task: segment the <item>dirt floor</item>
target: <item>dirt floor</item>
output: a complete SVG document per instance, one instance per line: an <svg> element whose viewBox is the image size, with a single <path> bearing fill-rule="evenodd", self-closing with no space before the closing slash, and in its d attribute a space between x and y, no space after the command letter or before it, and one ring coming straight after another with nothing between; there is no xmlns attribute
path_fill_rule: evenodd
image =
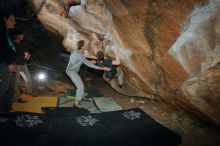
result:
<svg viewBox="0 0 220 146"><path fill-rule="evenodd" d="M111 97L115 99L117 103L121 105L125 109L136 108L136 107L140 108L144 111L154 119L163 125L174 131L182 136L182 143L180 146L220 146L220 128L219 128L205 124L182 109L165 103L147 99L146 98L130 97L120 94L110 87L110 85L100 78L98 78L87 73L81 74L86 88L92 88L99 89L102 94L106 97ZM63 93L54 92L52 91L48 92L49 88L46 89L48 90L40 90L41 95L47 94L54 95L62 94ZM43 89L43 83L42 85L42 89ZM67 82L70 83L72 82Z"/></svg>

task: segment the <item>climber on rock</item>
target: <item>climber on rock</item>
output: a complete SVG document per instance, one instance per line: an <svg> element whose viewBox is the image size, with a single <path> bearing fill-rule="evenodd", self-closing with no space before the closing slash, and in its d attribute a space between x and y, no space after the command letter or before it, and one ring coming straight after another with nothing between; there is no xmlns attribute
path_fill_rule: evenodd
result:
<svg viewBox="0 0 220 146"><path fill-rule="evenodd" d="M111 79L116 78L118 79L119 87L122 88L123 82L123 74L122 70L118 67L115 67L121 64L120 63L119 50L113 46L112 47L112 48L114 52L115 56L115 60L108 59L104 59L104 52L102 51L98 51L96 54L97 60L96 64L101 67L108 67L112 69L109 71L105 71L105 73L103 75L103 79L107 81L107 82L113 80Z"/></svg>
<svg viewBox="0 0 220 146"><path fill-rule="evenodd" d="M67 65L66 71L67 75L71 78L72 81L75 85L77 89L76 90L76 100L73 106L80 107L80 102L83 98L84 89L84 85L81 79L81 78L78 73L82 64L84 64L89 67L92 68L99 70L110 71L110 68L106 67L100 67L96 65L93 64L96 63L88 60L87 60L83 54L83 53L87 48L87 47L84 40L79 40L77 44L77 50L75 50L72 52L71 53L68 66Z"/></svg>

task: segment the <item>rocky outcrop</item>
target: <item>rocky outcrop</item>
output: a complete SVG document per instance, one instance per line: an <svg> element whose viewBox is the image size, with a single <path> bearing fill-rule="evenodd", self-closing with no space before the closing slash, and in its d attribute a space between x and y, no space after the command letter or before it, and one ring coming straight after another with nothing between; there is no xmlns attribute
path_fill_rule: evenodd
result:
<svg viewBox="0 0 220 146"><path fill-rule="evenodd" d="M89 41L89 34L95 33L101 43L107 39L111 41L111 45L119 48L122 63L120 67L123 70L125 81L123 88L118 88L116 79L111 81L111 86L121 93L132 96L141 96L153 99L162 100L166 101L175 105L180 105L205 119L210 120L219 125L220 125L220 89L219 82L220 78L219 59L220 49L219 45L220 39L220 21L219 17L220 5L220 1L216 0L190 0L186 1L170 0L165 1L161 0L138 0L81 0L81 5L71 7L68 18L60 18L59 13L60 7L57 0L32 0L36 10L38 18L47 29L64 37L63 44L68 51L76 48L76 42L81 39ZM94 53L98 50L90 50L85 53L87 57L94 58ZM114 57L111 49L105 48L105 55L108 57Z"/></svg>

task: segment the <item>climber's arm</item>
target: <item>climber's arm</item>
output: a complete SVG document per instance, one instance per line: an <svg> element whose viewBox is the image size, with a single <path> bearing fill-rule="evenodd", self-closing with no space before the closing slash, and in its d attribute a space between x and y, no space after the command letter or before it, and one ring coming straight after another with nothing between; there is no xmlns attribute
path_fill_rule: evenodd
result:
<svg viewBox="0 0 220 146"><path fill-rule="evenodd" d="M115 60L112 61L112 64L115 65L120 65L120 63L119 50L116 48L114 48Z"/></svg>

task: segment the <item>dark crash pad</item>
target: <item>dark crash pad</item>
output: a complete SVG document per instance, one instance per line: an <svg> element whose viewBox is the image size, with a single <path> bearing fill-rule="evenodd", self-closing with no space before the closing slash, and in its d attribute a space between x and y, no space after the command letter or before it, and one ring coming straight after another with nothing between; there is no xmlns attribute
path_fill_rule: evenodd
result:
<svg viewBox="0 0 220 146"><path fill-rule="evenodd" d="M26 127L18 126L15 121L17 118L17 116L26 115L27 113L8 113L8 115L3 115L9 119L9 121L4 123L0 123L1 139L9 144L6 145L21 145L58 146L58 145L67 146L126 146L176 146L181 143L181 136L167 128L157 122L144 112L140 109L136 108L133 109L95 114L90 113L85 110L79 109L74 107L70 108L55 108L49 107L43 109L45 115L42 114L28 113L34 117L36 124L28 124L26 125L36 125L32 127ZM34 120L29 120L27 118L26 123L30 123L27 121L31 121L34 123ZM36 114L42 122L37 121ZM16 139L13 141L10 139Z"/></svg>

